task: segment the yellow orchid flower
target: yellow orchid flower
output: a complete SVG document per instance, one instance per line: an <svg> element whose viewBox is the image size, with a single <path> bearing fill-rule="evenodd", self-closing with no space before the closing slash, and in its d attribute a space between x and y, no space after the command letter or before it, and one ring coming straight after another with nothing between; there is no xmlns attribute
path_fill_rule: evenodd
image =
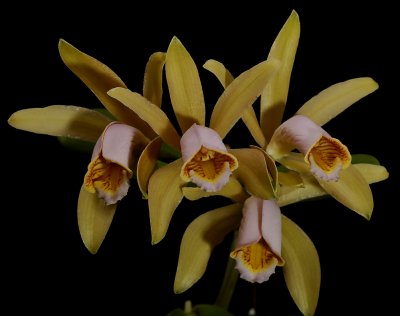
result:
<svg viewBox="0 0 400 316"><path fill-rule="evenodd" d="M311 174L303 172L299 174L290 172L283 172L279 177L282 191L277 201L264 201L248 194L240 183L233 178L226 187L217 192L206 192L200 188L186 187L182 189L185 197L192 201L213 195L221 195L234 201L235 203L224 207L208 211L196 218L186 229L181 244L174 284L174 293L181 293L186 291L196 283L204 274L213 249L230 233L240 227L237 246L230 256L236 257L237 267L242 274L242 278L251 282L262 282L267 279L277 263L282 266L286 285L293 299L301 312L305 315L313 315L317 307L321 278L321 269L317 251L312 241L300 227L284 215L279 219L274 215L280 214L279 208L303 200L323 196L328 194L318 183ZM388 176L387 170L383 166L363 163L358 163L354 166L369 184L385 180ZM275 220L274 226L267 220L271 218ZM234 281L230 280L226 284L231 287ZM228 273L228 278L234 278L234 274ZM280 237L283 241L280 247ZM303 168L306 163L302 160ZM264 211L268 216L263 216Z"/></svg>
<svg viewBox="0 0 400 316"><path fill-rule="evenodd" d="M115 122L111 122L105 129L102 135L97 142L94 148L91 161L88 167L88 170L84 178L84 186L89 193L97 193L98 197L103 199L107 205L114 204L120 200L127 194L129 186L129 181L133 174L133 167L138 155L148 142L147 138L137 129L128 125Z"/></svg>
<svg viewBox="0 0 400 316"><path fill-rule="evenodd" d="M288 172L279 172L277 179L280 190L276 205L283 206L306 199L329 194L343 204L368 219L372 211L372 194L368 184L386 179L389 175L384 167L366 164L351 164L351 156L346 146L319 127L324 124L363 97L377 89L377 84L370 78L358 78L339 83L328 88L303 105L293 118L281 124L287 97L291 73L300 33L299 16L293 11L273 44L268 57L277 59L282 63L279 71L268 83L261 96L260 123L252 107L243 112L242 118L261 150L292 171ZM246 205L239 235L240 242L230 255L237 260L237 266L243 278L251 282L262 282L268 279L277 264L285 262L283 268L286 284L297 306L304 315L313 315L317 306L320 286L320 266L317 252L312 242L300 228L286 217L282 216L282 257L280 253L280 243L273 249L263 234L263 216L253 217L254 222L251 226L246 214L257 213L258 208L253 205L252 212ZM207 256L197 258L202 261L190 269L191 259L198 246L203 248L215 246L215 240L221 241L227 234L226 229L219 233L213 233L213 242L197 241L220 225L220 217L215 210L206 213L193 221L188 227L183 238L175 281L174 290L179 293L188 289L202 276L211 251L207 249ZM226 90L234 79L224 65L214 60L208 60L203 67L214 73ZM232 183L230 190L221 190L215 193L239 202L259 198L249 197L241 185ZM184 196L192 200L211 195L195 188L183 188ZM240 225L237 221L228 232L234 230ZM300 153L290 152L296 148ZM229 218L238 218L232 214ZM278 231L276 241L280 239ZM272 231L279 229L275 226Z"/></svg>
<svg viewBox="0 0 400 316"><path fill-rule="evenodd" d="M337 181L341 170L347 168L351 162L351 156L346 146L336 139L331 137L326 131L307 117L302 115L295 115L279 126L275 131L270 142L267 147L267 153L277 161L288 153L294 148L300 151L304 156L305 162L309 164L311 173L316 177L322 180L329 181Z"/></svg>
<svg viewBox="0 0 400 316"><path fill-rule="evenodd" d="M277 59L281 62L281 67L275 76L268 82L261 96L259 123L253 109L249 109L242 118L258 145L265 150L267 155L273 158L288 169L299 171L296 166L302 158L309 166L300 172L311 172L316 176L320 186L339 202L367 219L371 217L373 206L373 198L370 186L351 163L351 157L348 148L337 139L333 138L324 130L320 127L362 98L375 91L378 87L377 83L371 78L365 77L356 78L335 84L322 91L307 102L299 109L294 117L281 124L289 89L290 78L300 35L300 24L299 17L296 11L292 12L276 38L267 57ZM214 73L226 89L234 78L223 65L210 59L204 67ZM304 154L300 159L296 153L291 151L296 148ZM352 190L347 189L352 186Z"/></svg>
<svg viewBox="0 0 400 316"><path fill-rule="evenodd" d="M205 191L214 192L219 190L227 183L232 172L238 168L238 161L235 156L229 153L218 133L211 129L194 123L183 135L180 142L182 151L182 156L183 164L180 175L185 182L192 182L196 184Z"/></svg>
<svg viewBox="0 0 400 316"><path fill-rule="evenodd" d="M243 211L243 216L239 230L236 247L231 253L231 257L236 259L236 267L240 273L240 277L250 282L256 282L261 283L267 281L271 275L275 272L275 266L284 266L284 261L281 257L281 214L280 209L274 200L264 200L254 197L250 197L244 202Z"/></svg>
<svg viewBox="0 0 400 316"><path fill-rule="evenodd" d="M70 70L83 81L105 107L118 121L113 120L95 110L76 106L54 105L42 108L33 108L17 111L10 116L8 123L15 128L36 133L72 138L96 143L78 198L78 224L83 243L92 254L97 252L107 233L117 207L116 203L126 195L129 185L129 181L135 172L137 156L156 135L146 122L116 100L107 95L107 91L115 87L126 87L122 80L107 66L61 39L58 46L61 59ZM161 105L162 93L162 71L165 59L165 53L154 53L150 57L146 67L144 79L143 95L156 104Z"/></svg>
<svg viewBox="0 0 400 316"><path fill-rule="evenodd" d="M183 188L184 196L190 200L195 200L212 195L220 195L233 200L234 204L206 212L198 217L186 228L181 244L177 269L174 284L174 293L181 293L193 286L204 274L213 249L230 233L240 227L241 233L238 237L237 249L233 253L233 257L237 257L238 267L242 271L243 278L251 282L264 281L273 269L275 263L285 263L282 267L286 285L300 311L305 315L313 315L317 307L321 277L321 269L317 251L312 241L302 229L283 214L281 220L275 216L279 208L303 200L323 196L328 194L318 183L311 174L303 172L299 174L284 171L279 177L282 186L280 195L276 202L270 201L263 201L258 198L249 196L240 183L234 179L228 183L229 187L213 193L206 192L198 188L190 187ZM369 184L385 180L388 176L387 170L383 166L363 163L358 163L354 166ZM272 215L275 220L275 224L271 226L271 231L268 230L268 217L257 214L271 211L263 206L272 206ZM266 257L272 260L267 260L261 255L264 250ZM253 256L248 255L250 250L255 250ZM248 260L247 265L243 263L243 258ZM282 246L278 241L282 237ZM268 270L268 262L272 264ZM269 244L270 236L273 243ZM265 237L262 232L268 232ZM303 168L306 163L302 160ZM278 229L282 224L282 230Z"/></svg>
<svg viewBox="0 0 400 316"><path fill-rule="evenodd" d="M272 59L261 63L242 73L225 91L217 101L212 111L209 127L205 126L205 108L203 92L197 68L189 53L179 40L175 36L170 43L166 56L165 68L170 97L174 112L182 132L181 137L165 113L140 95L125 88L118 87L108 91L108 95L119 101L148 123L164 142L182 154L181 158L154 171L148 181L148 192L150 219L152 232L152 244L157 243L162 240L166 233L172 216L183 197L182 186L191 181L207 191L216 191L220 189L228 182L230 174L238 167L238 159L228 151L222 140L239 119L244 111L249 108L261 93L268 80L272 77L279 66L277 62Z"/></svg>
<svg viewBox="0 0 400 316"><path fill-rule="evenodd" d="M318 302L321 274L319 259L317 251L312 241L301 228L281 213L277 202L272 200L263 200L254 196L244 197L238 202L206 212L194 219L186 229L181 242L179 257L174 284L174 293L180 293L185 292L197 282L204 274L213 249L231 232L239 228L239 232L235 248L231 253L231 257L236 259L236 267L242 278L250 282L263 282L269 279L276 266L282 266L286 284L297 306L304 315L313 315ZM226 282L227 287L232 287L232 283L236 282L236 274L231 272L227 274L230 281ZM208 194L201 190L195 190L199 193ZM196 197L201 198L201 194Z"/></svg>

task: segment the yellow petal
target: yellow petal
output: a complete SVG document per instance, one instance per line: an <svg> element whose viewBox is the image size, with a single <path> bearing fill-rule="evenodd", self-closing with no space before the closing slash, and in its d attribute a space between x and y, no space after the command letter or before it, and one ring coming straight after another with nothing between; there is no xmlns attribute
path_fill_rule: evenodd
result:
<svg viewBox="0 0 400 316"><path fill-rule="evenodd" d="M302 187L304 186L303 181L301 177L297 172L292 171L288 170L290 171L283 172L279 172L278 177L280 185L281 183L283 186L298 187Z"/></svg>
<svg viewBox="0 0 400 316"><path fill-rule="evenodd" d="M308 172L310 168L308 164L304 161L304 155L299 153L292 152L279 159L279 163L286 167L288 169L301 173Z"/></svg>
<svg viewBox="0 0 400 316"><path fill-rule="evenodd" d="M243 114L242 119L245 124L255 140L260 147L264 148L266 145L266 141L260 126L253 107L249 107ZM235 79L228 70L227 70L223 64L215 60L210 59L202 66L206 69L213 73L217 78L225 89Z"/></svg>
<svg viewBox="0 0 400 316"><path fill-rule="evenodd" d="M230 73L228 69L226 69L224 65L216 60L210 59L211 60L207 60L203 67L204 68L214 74L219 81L225 90L228 86L234 79L233 75Z"/></svg>
<svg viewBox="0 0 400 316"><path fill-rule="evenodd" d="M256 142L260 147L265 148L267 144L267 142L259 123L258 122L255 111L253 107L249 107L243 114L242 119L251 134Z"/></svg>
<svg viewBox="0 0 400 316"><path fill-rule="evenodd" d="M300 201L314 198L328 195L328 193L324 190L313 176L309 173L305 173L301 175L302 183L304 183L300 186L294 185L282 185L281 189L281 193L278 199L278 204L280 207L298 202ZM378 182L387 179L389 175L385 167L379 165L367 164L360 164L351 165L360 172L364 179L370 184ZM281 180L282 173L280 173L279 176Z"/></svg>
<svg viewBox="0 0 400 316"><path fill-rule="evenodd" d="M294 185L289 186L287 185L282 185L279 197L277 202L280 207L291 204L296 203L300 201L322 196L324 196L328 194L319 184L315 178L310 174L305 174L301 176L302 182L302 186Z"/></svg>
<svg viewBox="0 0 400 316"><path fill-rule="evenodd" d="M311 240L300 227L284 215L282 215L282 256L286 262L283 268L284 277L288 289L295 303L304 316L309 316L314 315L318 302L321 278L320 262L316 248Z"/></svg>
<svg viewBox="0 0 400 316"><path fill-rule="evenodd" d="M369 184L379 182L385 180L389 177L389 174L387 170L384 166L371 164L361 163L352 165L362 174L362 175Z"/></svg>
<svg viewBox="0 0 400 316"><path fill-rule="evenodd" d="M156 165L162 143L162 139L159 137L154 138L145 148L141 154L138 161L137 168L137 180L139 188L141 191L144 198L147 198L147 190L148 182L153 171Z"/></svg>
<svg viewBox="0 0 400 316"><path fill-rule="evenodd" d="M171 100L176 117L183 133L195 123L201 125L205 125L205 106L203 92L197 68L191 56L179 40L178 38L173 37L168 49L166 59L166 76Z"/></svg>
<svg viewBox="0 0 400 316"><path fill-rule="evenodd" d="M180 176L180 170L182 166L182 160L178 159L173 162L158 169L154 172L150 178L148 188L148 196L151 230L152 240L152 244L156 244L163 239L168 229L170 221L175 210L183 198L182 190L181 189L185 183Z"/></svg>
<svg viewBox="0 0 400 316"><path fill-rule="evenodd" d="M78 202L78 224L81 237L87 249L93 254L97 253L108 231L113 219L117 206L117 204L110 205L106 205L103 200L98 198L96 194L90 193L82 185L80 192Z"/></svg>
<svg viewBox="0 0 400 316"><path fill-rule="evenodd" d="M228 198L236 202L244 202L249 196L244 189L238 180L231 176L229 181L219 190L215 192L208 192L197 187L183 187L182 190L184 197L192 201L197 200L201 198L212 196L223 196Z"/></svg>
<svg viewBox="0 0 400 316"><path fill-rule="evenodd" d="M76 106L53 105L43 108L31 108L18 111L12 114L8 120L8 123L15 128L35 133L44 134L55 136L62 136L95 142L100 136L104 129L111 121L110 119L96 111Z"/></svg>
<svg viewBox="0 0 400 316"><path fill-rule="evenodd" d="M369 220L372 214L374 204L373 201L373 196L369 184L358 170L352 164L347 168L342 170L338 181L334 182L330 181L325 181L317 179L319 183L332 197L350 209Z"/></svg>
<svg viewBox="0 0 400 316"><path fill-rule="evenodd" d="M277 167L274 160L267 154L265 150L260 148L261 147L253 146L252 145L249 147L259 150L264 156L265 161L267 166L268 173L272 187L275 196L279 196L280 187L278 181L278 172Z"/></svg>
<svg viewBox="0 0 400 316"><path fill-rule="evenodd" d="M211 254L214 247L222 241L228 233L237 228L240 225L242 204L237 203L231 205L215 209L205 213L196 218L187 228L183 236L181 244L178 263L174 285L174 292L178 294L187 290L201 278L205 271Z"/></svg>
<svg viewBox="0 0 400 316"><path fill-rule="evenodd" d="M293 10L291 14L280 31L271 48L268 58L273 58L277 59L282 63L281 67L273 79L269 81L261 95L260 112L260 124L267 142L271 139L272 135L275 130L281 123L287 99L291 74L300 35L300 24L299 17L296 11Z"/></svg>
<svg viewBox="0 0 400 316"><path fill-rule="evenodd" d="M252 105L259 96L267 83L275 74L281 64L277 60L270 59L259 64L244 72L231 83L217 101L211 115L210 128L214 129L223 139L238 120L242 117L244 112Z"/></svg>
<svg viewBox="0 0 400 316"><path fill-rule="evenodd" d="M357 101L378 89L378 84L372 79L368 77L362 77L349 80L335 84L322 91L308 101L298 110L296 114L305 115L321 126L325 124L342 112Z"/></svg>
<svg viewBox="0 0 400 316"><path fill-rule="evenodd" d="M112 115L119 120L135 127L142 131L147 137L152 138L154 137L154 133L144 121L139 118L136 114L125 107L117 101L107 95L107 91L115 87L126 87L122 80L108 67L94 58L82 52L64 40L61 39L58 46L60 55L63 61L68 68L85 83Z"/></svg>
<svg viewBox="0 0 400 316"><path fill-rule="evenodd" d="M161 107L162 101L163 88L162 87L163 69L165 61L166 54L161 52L156 52L151 55L145 69L143 89L143 96L151 102L157 106Z"/></svg>
<svg viewBox="0 0 400 316"><path fill-rule="evenodd" d="M165 113L160 108L149 101L139 94L124 88L114 88L107 92L112 97L120 101L124 105L136 113L151 126L156 133L169 145L180 152L180 138L176 130Z"/></svg>
<svg viewBox="0 0 400 316"><path fill-rule="evenodd" d="M239 162L239 168L233 173L250 194L266 200L275 198L275 195L271 175L268 168L264 154L260 150L253 148L245 148L241 149L231 149L228 151L237 158Z"/></svg>

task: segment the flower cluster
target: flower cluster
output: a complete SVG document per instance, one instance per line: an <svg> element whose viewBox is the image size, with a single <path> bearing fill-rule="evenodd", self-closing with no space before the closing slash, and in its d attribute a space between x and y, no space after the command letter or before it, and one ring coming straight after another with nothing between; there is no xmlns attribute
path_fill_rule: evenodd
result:
<svg viewBox="0 0 400 316"><path fill-rule="evenodd" d="M146 66L142 93L131 91L113 71L102 63L63 40L59 41L59 51L63 62L97 97L107 111L71 106L56 105L21 110L12 114L7 123L15 128L36 133L76 139L93 143L93 150L78 198L78 226L84 245L93 255L98 251L109 229L119 201L127 195L131 181L136 181L143 197L148 200L152 244L160 243L166 234L175 210L184 198L192 201L217 195L230 199L232 204L204 212L187 227L182 239L174 286L175 293L181 293L189 289L203 276L213 249L227 234L237 231L235 242L230 255L241 278L251 282L266 282L278 267L282 267L288 289L300 311L305 315L314 315L318 300L320 284L320 264L315 246L303 230L280 211L282 207L304 200L327 195L368 220L373 212L373 196L369 184L387 179L388 171L379 164L356 161L346 145L332 136L321 127L348 107L377 89L377 83L369 77L356 78L335 84L322 91L300 107L294 116L282 123L288 93L291 74L300 35L300 22L296 11L292 12L275 40L266 59L234 78L221 62L209 60L202 66L213 74L225 89L213 107L209 123L206 125L206 108L198 69L190 54L176 36L172 39L166 52L157 52L151 55ZM257 145L240 148L224 144L224 138L239 120L243 120ZM164 73L174 114L179 127L175 125L161 108ZM256 113L253 105L259 98L260 112Z"/></svg>

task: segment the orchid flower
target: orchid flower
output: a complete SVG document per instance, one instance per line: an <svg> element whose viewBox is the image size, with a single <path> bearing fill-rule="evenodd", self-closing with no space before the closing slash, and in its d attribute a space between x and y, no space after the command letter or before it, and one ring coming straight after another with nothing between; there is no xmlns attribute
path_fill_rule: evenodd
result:
<svg viewBox="0 0 400 316"><path fill-rule="evenodd" d="M283 272L288 289L300 311L305 315L313 315L318 302L321 272L318 254L313 242L301 228L280 212L278 201L261 199L253 196L246 197L242 195L235 203L206 212L194 219L186 229L182 239L174 284L174 293L181 293L186 291L196 283L204 274L213 249L230 233L239 228L236 246L231 253L231 257L236 259L236 267L242 278L250 282L262 282L267 281L277 266L283 266ZM190 191L188 192L208 194L200 190ZM230 193L234 190L227 190L226 193ZM228 273L232 277L236 274ZM190 197L195 199L195 194ZM203 197L199 194L197 198Z"/></svg>
<svg viewBox="0 0 400 316"><path fill-rule="evenodd" d="M382 166L370 164L350 164L351 156L346 146L319 127L352 104L375 90L378 86L371 78L357 78L331 86L305 104L294 117L281 125L288 92L290 77L300 33L299 19L297 13L293 11L272 46L269 57L278 59L281 63L279 71L268 83L261 96L261 105L260 122L251 106L244 112L242 118L255 140L267 157L271 156L293 171L279 172L277 178L280 188L277 201L271 203L283 206L305 199L329 194L345 205L362 215L367 214L370 207L370 190L368 184L384 180L388 177L387 170ZM230 206L207 212L194 220L187 228L182 241L174 287L175 292L180 293L191 287L203 274L212 249L229 233L239 226L237 205L246 200L245 204L237 248L230 255L237 259L237 266L243 278L251 282L255 282L267 280L277 264L285 262L283 269L286 285L297 306L304 315L314 315L318 300L320 283L320 267L317 250L310 239L302 229L282 214L282 257L280 253L279 234L275 251L268 252L257 243L253 244L253 240L269 245L263 234L263 216L253 217L253 222L246 217L257 212L256 203L247 203L247 201L258 201L259 197L250 196L239 183L231 181L229 190L223 189L215 193L206 193L194 187L183 188L184 196L192 200L212 195L224 195L237 203ZM203 67L215 74L226 90L235 78L222 64L214 60L208 60ZM266 270L251 269L252 265L246 260L252 256L242 250L248 251L252 247L266 254L253 257L265 264ZM222 220L231 223L230 229L223 227L219 233L217 228L222 224ZM358 198L354 204L354 195L345 193L353 191ZM196 255L198 249L203 249L206 254ZM290 153L295 147L301 153ZM213 236L208 240L203 240L202 236ZM194 257L197 263L193 265Z"/></svg>
<svg viewBox="0 0 400 316"><path fill-rule="evenodd" d="M294 148L298 149L304 156L305 162L309 164L311 172L314 176L322 180L329 181L337 181L341 170L347 168L351 162L351 156L346 146L341 143L338 139L333 138L322 128L307 117L302 115L295 115L279 126L275 131L270 142L267 147L267 153L272 157L277 160L287 154Z"/></svg>
<svg viewBox="0 0 400 316"><path fill-rule="evenodd" d="M250 197L244 202L243 211L243 217L240 225L236 248L231 253L231 257L236 259L236 267L239 271L242 278L250 282L256 282L261 283L267 281L274 272L277 265L281 266L285 263L281 256L281 213L279 207L274 200L264 200L254 197Z"/></svg>
<svg viewBox="0 0 400 316"><path fill-rule="evenodd" d="M104 200L107 205L115 204L127 194L129 186L129 181L133 174L132 170L136 159L134 159L143 148L148 141L146 137L137 129L131 126L112 121L105 129L102 135L97 142L94 148L91 161L84 179L84 187L90 193L95 193Z"/></svg>
<svg viewBox="0 0 400 316"><path fill-rule="evenodd" d="M258 205L273 206L274 211L270 212L277 214L280 207L299 202L302 196L315 197L325 196L328 194L309 173L301 173L300 182L296 173L285 172L280 174L279 178L282 186L280 195L276 202L271 200L266 201L248 194L237 180L233 179L224 188L217 192L206 192L196 187L186 187L182 188L185 197L191 200L195 200L213 195L221 195L234 201L234 204L208 211L193 220L186 229L182 239L174 284L174 293L181 293L186 291L196 283L204 274L213 249L230 233L241 227L236 251L238 256L241 245L248 245L247 237L258 241L261 236L279 258L286 263L282 266L286 285L299 310L305 315L313 315L317 307L321 277L321 273L318 253L312 241L303 230L286 216L281 213L282 236L279 237L279 228L274 225L270 231L265 229L268 225L261 225L268 217L256 217L255 213L265 210ZM374 183L385 180L388 176L387 170L383 166L358 162L354 166L368 183ZM239 268L244 271L243 276L250 281L258 279L269 275L262 269L260 274L252 272L237 258ZM280 253L279 238L282 239L282 253ZM262 261L261 257L249 257ZM261 251L263 247L252 247ZM280 222L276 216L275 221ZM266 213L270 208L265 208ZM266 237L262 232L266 231ZM273 270L271 265L269 272ZM276 236L271 233L276 232ZM270 237L275 239L270 241ZM262 245L266 245L260 240Z"/></svg>
<svg viewBox="0 0 400 316"><path fill-rule="evenodd" d="M65 41L60 39L58 48L61 58L67 67L84 82L104 106L118 122L111 119L97 111L83 107L60 105L54 105L43 108L34 108L21 110L12 114L8 121L11 126L23 130L41 134L66 137L96 143L78 200L78 225L83 242L91 253L96 253L104 239L111 224L118 202L127 192L129 185L129 180L136 172L135 167L138 154L156 135L146 122L141 119L138 115L107 95L107 91L115 87L126 87L122 80L108 67L94 58L84 53ZM161 78L165 57L165 53L154 53L147 62L144 79L143 95L154 103L160 105L162 96Z"/></svg>
<svg viewBox="0 0 400 316"><path fill-rule="evenodd" d="M144 195L148 194L150 218L152 233L152 244L157 243L162 240L166 233L172 216L183 197L182 188L190 182L194 183L206 191L217 191L227 184L232 172L238 168L239 162L235 155L229 152L223 142L225 136L239 119L244 111L249 108L261 93L268 80L272 77L279 65L272 59L261 63L242 73L219 98L212 112L209 126L205 126L205 106L202 87L197 68L189 53L178 39L174 36L166 54L165 68L170 97L174 112L182 133L181 137L163 111L140 95L125 88L113 88L107 94L138 114L142 119L146 121L166 144L181 153L182 157L154 171L146 172L148 179L141 181L144 185Z"/></svg>
<svg viewBox="0 0 400 316"><path fill-rule="evenodd" d="M277 59L282 63L280 69L272 79L267 84L261 96L259 123L253 108L248 109L242 118L260 148L266 151L266 155L273 158L280 164L291 170L301 173L310 172L315 176L320 186L339 202L367 219L371 216L373 208L373 199L370 187L358 170L351 163L351 156L347 147L339 140L332 137L320 127L342 112L352 104L376 90L379 86L373 79L366 77L352 79L332 85L315 96L307 102L299 109L294 117L281 124L287 99L291 74L300 35L300 24L298 14L293 10L288 19L276 38L267 57ZM215 74L224 87L228 87L233 78L229 71L220 63L210 59L204 66ZM302 153L302 157L292 150L296 148ZM298 200L310 198L306 195L301 195ZM300 189L297 193L302 194Z"/></svg>

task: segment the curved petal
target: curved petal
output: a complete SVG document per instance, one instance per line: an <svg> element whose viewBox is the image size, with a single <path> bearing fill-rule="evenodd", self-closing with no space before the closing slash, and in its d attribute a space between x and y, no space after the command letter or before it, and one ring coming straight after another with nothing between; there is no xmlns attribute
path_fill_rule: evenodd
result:
<svg viewBox="0 0 400 316"><path fill-rule="evenodd" d="M233 177L230 177L229 181L219 190L215 192L209 192L205 191L198 187L183 187L182 190L184 197L192 201L197 200L201 198L212 196L223 196L232 200L236 202L244 202L249 196L247 192L244 189L240 182Z"/></svg>
<svg viewBox="0 0 400 316"><path fill-rule="evenodd" d="M250 194L263 199L267 200L275 197L274 188L273 188L271 176L268 169L264 154L260 150L252 148L244 148L242 149L231 149L228 151L235 156L239 162L239 168L235 170L234 174Z"/></svg>
<svg viewBox="0 0 400 316"><path fill-rule="evenodd" d="M283 265L285 261L280 257L281 247L281 218L280 209L274 201L270 200L264 200L251 196L245 201L243 209L243 217L240 225L236 248L231 252L230 256L236 260L236 268L240 273L240 277L250 282L256 282L261 283L267 281L274 272L277 265Z"/></svg>
<svg viewBox="0 0 400 316"><path fill-rule="evenodd" d="M152 240L152 244L156 244L164 238L169 226L172 216L183 197L181 188L185 183L179 175L183 160L179 159L158 169L154 172L150 178L148 188L148 198L150 221Z"/></svg>
<svg viewBox="0 0 400 316"><path fill-rule="evenodd" d="M308 101L298 110L296 114L305 115L321 126L325 124L342 112L357 101L378 89L378 84L372 79L368 77L362 77L349 80L335 84L322 91Z"/></svg>
<svg viewBox="0 0 400 316"><path fill-rule="evenodd" d="M267 154L265 150L261 148L256 146L250 145L250 147L259 150L264 156L267 168L269 179L270 182L275 196L279 195L280 188L278 180L278 172L276 164L274 160Z"/></svg>
<svg viewBox="0 0 400 316"><path fill-rule="evenodd" d="M96 111L85 108L75 106L53 105L42 108L32 108L20 110L12 114L8 120L8 123L15 128L39 134L45 134L53 136L62 136L89 141L96 142L102 133L104 129L111 121L110 119Z"/></svg>
<svg viewBox="0 0 400 316"><path fill-rule="evenodd" d="M329 181L337 181L341 170L347 168L351 161L351 156L346 146L341 143L338 139L333 138L317 124L307 117L302 115L295 115L283 123L276 129L266 150L274 159L278 160L295 148L305 155L304 160L309 163L311 172L318 178Z"/></svg>
<svg viewBox="0 0 400 316"><path fill-rule="evenodd" d="M357 169L362 175L364 178L369 184L379 182L385 180L389 177L389 174L386 168L383 166L372 164L361 163L357 164L354 164L353 167Z"/></svg>
<svg viewBox="0 0 400 316"><path fill-rule="evenodd" d="M96 194L89 193L83 185L80 191L77 210L79 231L84 244L89 251L93 254L97 253L108 231L117 207L117 204L109 205L104 204L103 200L99 199Z"/></svg>
<svg viewBox="0 0 400 316"><path fill-rule="evenodd" d="M328 195L328 192L325 191L314 177L310 174L304 174L301 175L303 186L292 186L282 185L281 189L281 193L279 197L277 202L280 207L291 204L296 203L300 201ZM351 166L358 170L361 174L364 179L370 184L378 182L387 179L389 175L385 167L379 165L369 164L356 164Z"/></svg>
<svg viewBox="0 0 400 316"><path fill-rule="evenodd" d="M263 238L267 243L273 252L277 255L281 256L281 239L282 235L281 222L281 211L278 205L275 200L262 200L262 216L261 229Z"/></svg>
<svg viewBox="0 0 400 316"><path fill-rule="evenodd" d="M220 137L215 131L210 128L201 125L193 124L183 135L180 140L182 156L183 161L185 162L193 158L193 156L202 148L200 147L205 147L210 150L218 152L226 152L227 148Z"/></svg>
<svg viewBox="0 0 400 316"><path fill-rule="evenodd" d="M321 279L321 272L319 259L317 251L312 241L301 228L288 218L282 214L282 255L285 260L285 264L283 267L284 278L288 289L295 303L303 315L314 315L318 302Z"/></svg>
<svg viewBox="0 0 400 316"><path fill-rule="evenodd" d="M147 189L149 180L152 173L156 165L162 143L162 139L159 137L154 138L146 147L143 151L139 158L137 165L137 180L139 188L144 198L147 198Z"/></svg>
<svg viewBox="0 0 400 316"><path fill-rule="evenodd" d="M201 125L205 125L205 106L203 92L199 75L196 65L188 52L177 37L173 37L167 51L165 67L166 71L166 76L171 100L176 117L183 133L195 123Z"/></svg>
<svg viewBox="0 0 400 316"><path fill-rule="evenodd" d="M141 132L141 131L129 125L113 122L107 126L103 134L102 144L101 148L103 157L108 160L118 164L123 167L133 169L136 163L137 158L149 141Z"/></svg>
<svg viewBox="0 0 400 316"><path fill-rule="evenodd" d="M269 53L268 58L275 58L282 62L280 69L272 80L269 81L261 95L260 112L260 124L267 142L270 140L274 131L281 123L287 99L291 74L294 62L300 35L300 24L299 17L296 11L292 10L291 14L280 31L273 44Z"/></svg>
<svg viewBox="0 0 400 316"><path fill-rule="evenodd" d="M319 139L310 149L305 155L305 160L310 163L310 170L317 178L328 181L337 181L341 170L347 168L351 162L351 155L346 146L337 139L325 136L321 136Z"/></svg>
<svg viewBox="0 0 400 316"><path fill-rule="evenodd" d="M143 96L152 103L160 107L161 107L162 101L163 89L162 85L163 73L163 66L164 68L166 54L162 52L156 52L151 55L146 65L144 77L143 90Z"/></svg>
<svg viewBox="0 0 400 316"><path fill-rule="evenodd" d="M279 172L278 176L279 182L282 185L288 187L304 187L304 184L300 174L294 171L289 170L284 172Z"/></svg>
<svg viewBox="0 0 400 316"><path fill-rule="evenodd" d="M319 184L315 178L310 174L303 174L302 177L303 186L289 186L283 185L281 188L281 193L277 201L279 206L281 207L298 202L309 199L326 195L328 194Z"/></svg>
<svg viewBox="0 0 400 316"><path fill-rule="evenodd" d="M243 216L241 221L238 235L237 240L236 249L256 243L263 237L262 232L262 224L261 222L262 218L263 204L263 200L254 196L250 196L244 203L243 208Z"/></svg>
<svg viewBox="0 0 400 316"><path fill-rule="evenodd" d="M302 115L295 115L284 122L276 129L265 151L274 159L278 160L287 154L295 148L299 150L301 153L306 154L315 143L323 136L330 137L328 133L318 125L307 117Z"/></svg>
<svg viewBox="0 0 400 316"><path fill-rule="evenodd" d="M369 220L372 214L374 204L373 197L369 184L357 169L352 164L347 168L342 170L339 178L337 182L327 181L316 179L325 191L338 201L350 209Z"/></svg>
<svg viewBox="0 0 400 316"><path fill-rule="evenodd" d="M180 174L182 179L187 182L191 181L206 191L219 191L229 180L229 178L233 171L238 168L238 162L236 158L228 152L222 140L215 131L207 127L194 124L183 134L180 144L181 144L182 158L184 163Z"/></svg>
<svg viewBox="0 0 400 316"><path fill-rule="evenodd" d="M288 169L291 170L302 173L307 172L309 172L309 166L304 160L304 155L301 154L296 152L291 152L284 157L280 159L279 160L280 165L281 164Z"/></svg>
<svg viewBox="0 0 400 316"><path fill-rule="evenodd" d="M223 139L235 124L242 116L245 111L251 106L260 95L268 81L274 76L280 65L278 61L270 59L259 64L244 72L231 83L217 101L211 115L210 128L214 129L221 137Z"/></svg>
<svg viewBox="0 0 400 316"><path fill-rule="evenodd" d="M253 107L249 107L243 114L242 119L245 124L255 140L260 147L264 148L266 145L266 141L260 126ZM216 60L210 59L202 66L206 69L213 73L217 78L225 89L234 79L230 72L226 69L224 65Z"/></svg>
<svg viewBox="0 0 400 316"><path fill-rule="evenodd" d="M205 271L211 254L214 247L220 243L228 233L236 229L239 225L241 218L242 203L237 203L231 205L219 208L206 212L195 219L187 228L183 236L180 248L178 263L174 284L174 292L178 294L187 290L201 278Z"/></svg>
<svg viewBox="0 0 400 316"><path fill-rule="evenodd" d="M154 133L147 124L147 123L140 119L136 114L125 107L117 101L107 95L107 91L115 87L126 87L122 80L108 67L94 58L82 52L61 38L58 47L61 58L67 67L78 77L85 83L112 115L122 122L134 126L142 131L146 136L150 138L154 137Z"/></svg>
<svg viewBox="0 0 400 316"><path fill-rule="evenodd" d="M180 150L180 146L179 144L180 138L176 130L165 113L160 108L149 101L139 94L124 88L115 88L108 91L108 94L119 101L128 108L135 112L144 120L148 123L151 127L165 142L176 150Z"/></svg>
<svg viewBox="0 0 400 316"><path fill-rule="evenodd" d="M214 74L219 81L225 90L230 83L231 84L234 79L233 75L230 73L228 69L226 69L224 65L216 60L210 59L211 60L207 60L205 64L204 62L203 68L209 71Z"/></svg>

